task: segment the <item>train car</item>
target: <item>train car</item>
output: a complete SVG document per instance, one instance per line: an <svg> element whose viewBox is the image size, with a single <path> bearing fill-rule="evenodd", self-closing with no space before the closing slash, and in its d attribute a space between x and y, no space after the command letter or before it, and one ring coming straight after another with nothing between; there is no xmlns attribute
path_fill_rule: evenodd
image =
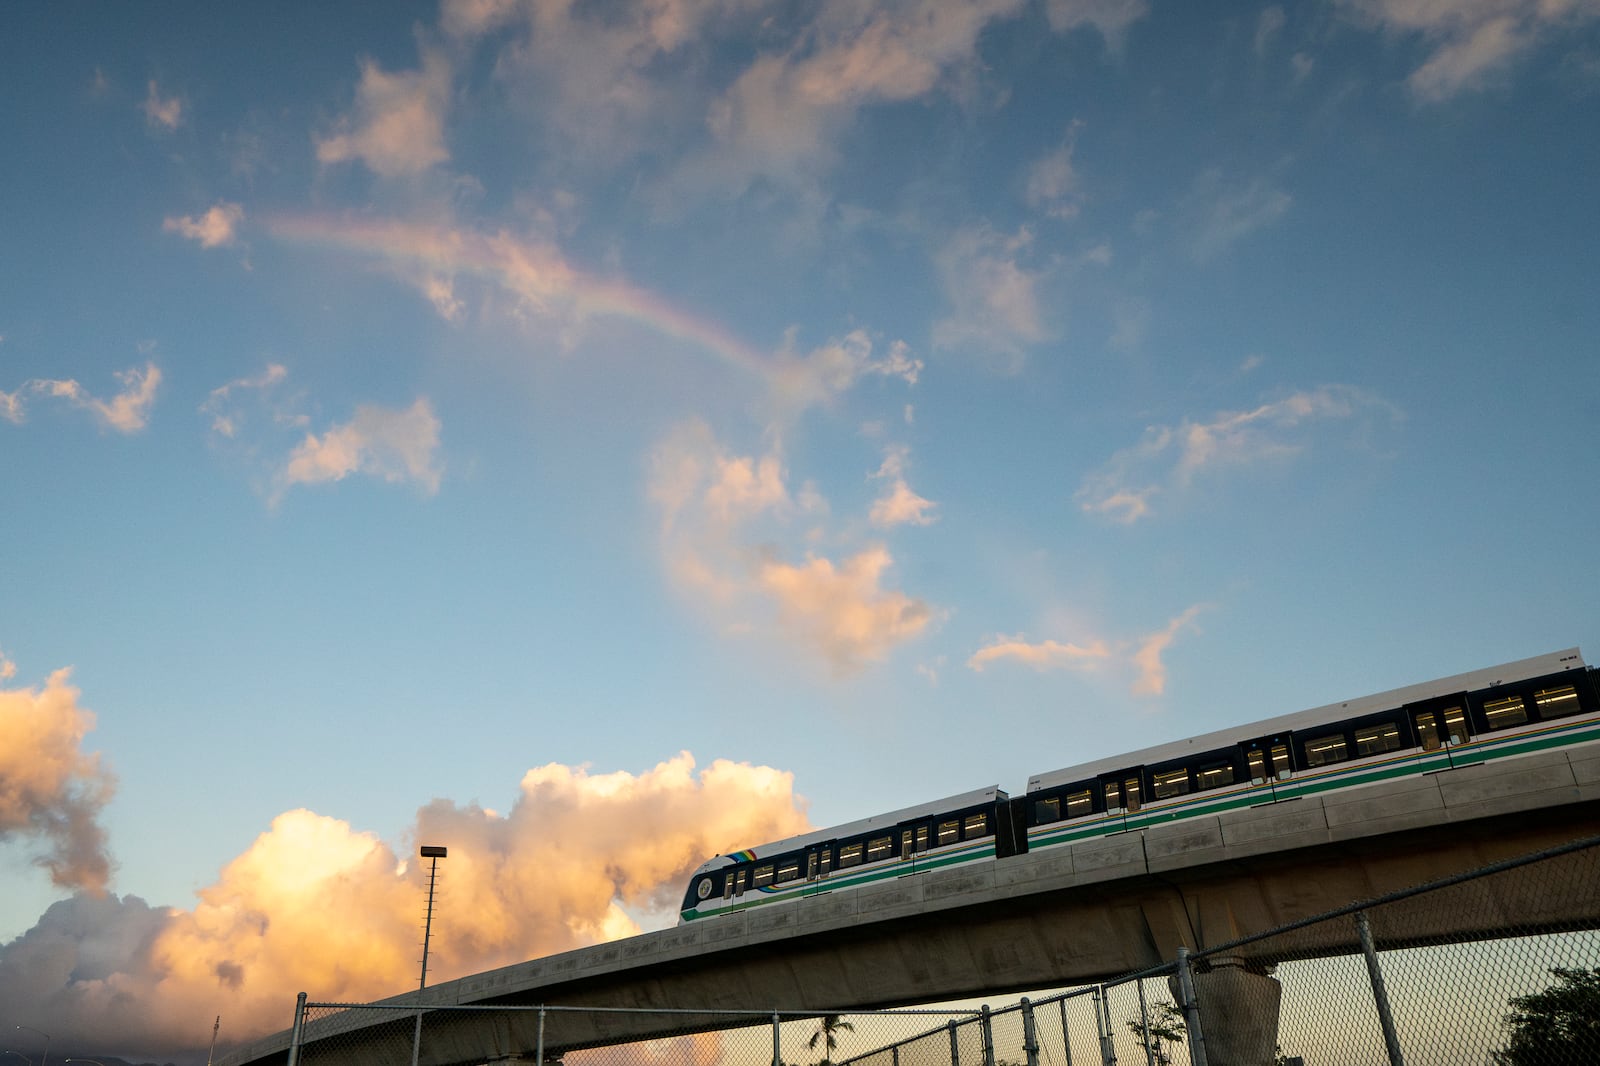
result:
<svg viewBox="0 0 1600 1066"><path fill-rule="evenodd" d="M1018 800L1026 850L1031 851L1186 818L1370 784L1600 740L1600 687L1576 648L1283 716L1034 776Z"/></svg>
<svg viewBox="0 0 1600 1066"><path fill-rule="evenodd" d="M712 858L692 875L680 911L680 923L931 870L982 862L1184 819L1600 741L1600 671L1586 666L1577 648L1561 651L1266 720L1034 776L1015 800L995 786ZM1018 743L1037 744L1037 737L1018 737Z"/></svg>
<svg viewBox="0 0 1600 1066"><path fill-rule="evenodd" d="M680 925L697 919L931 870L993 860L1017 852L1008 794L994 786L716 857L703 864L691 878L680 911Z"/></svg>

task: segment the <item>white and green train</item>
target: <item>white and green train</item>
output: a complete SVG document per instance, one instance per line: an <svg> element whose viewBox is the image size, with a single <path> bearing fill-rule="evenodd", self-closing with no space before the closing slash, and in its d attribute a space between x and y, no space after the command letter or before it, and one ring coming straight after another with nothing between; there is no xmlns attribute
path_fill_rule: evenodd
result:
<svg viewBox="0 0 1600 1066"><path fill-rule="evenodd" d="M1280 717L1033 776L1021 798L990 787L716 857L703 864L691 878L681 908L680 923L937 869L977 863L1194 817L1600 741L1600 670L1588 667L1574 648Z"/></svg>

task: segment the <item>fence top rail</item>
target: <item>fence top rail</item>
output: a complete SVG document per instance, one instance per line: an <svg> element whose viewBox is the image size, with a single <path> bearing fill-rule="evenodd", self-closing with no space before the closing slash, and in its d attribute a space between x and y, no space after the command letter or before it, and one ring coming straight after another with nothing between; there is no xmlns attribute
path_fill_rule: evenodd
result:
<svg viewBox="0 0 1600 1066"><path fill-rule="evenodd" d="M304 1004L306 1009L377 1010L408 1014L446 1012L486 1013L533 1012L648 1014L729 1017L746 1017L754 1021L768 1022L773 1018L803 1020L832 1015L850 1016L931 1016L967 1020L980 1017L983 1009L932 1009L904 1008L875 1010L847 1008L829 1009L777 1009L771 1010L578 1006L550 1004L533 1005L447 1004L429 1005L358 1002L308 1001Z"/></svg>

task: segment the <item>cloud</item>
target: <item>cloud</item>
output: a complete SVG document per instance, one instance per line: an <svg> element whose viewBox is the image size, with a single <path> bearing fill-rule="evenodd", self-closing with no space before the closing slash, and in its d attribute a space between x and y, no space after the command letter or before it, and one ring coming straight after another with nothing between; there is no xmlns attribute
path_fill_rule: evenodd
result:
<svg viewBox="0 0 1600 1066"><path fill-rule="evenodd" d="M199 895L192 909L153 908L137 897L74 898L54 904L31 930L0 949L0 1022L20 1021L82 1041L161 1055L202 1048L208 1035L195 1022L220 1012L232 1040L248 1040L285 1028L285 1005L303 988L322 998L365 1001L406 991L403 975L414 970L425 869L369 832L307 809L284 812ZM553 763L527 771L509 814L437 799L418 810L412 841L448 845L450 856L439 865L440 900L434 913L430 976L446 980L635 933L641 919L669 925L691 871L712 855L799 833L810 826L789 772L719 759L701 771L686 751L641 773L605 773Z"/></svg>
<svg viewBox="0 0 1600 1066"><path fill-rule="evenodd" d="M1216 258L1240 240L1276 222L1286 214L1293 199L1262 176L1240 180L1225 176L1220 168L1209 168L1198 175L1185 196L1182 208L1189 227L1189 251L1194 260L1204 262Z"/></svg>
<svg viewBox="0 0 1600 1066"><path fill-rule="evenodd" d="M1132 688L1132 692L1137 695L1160 695L1164 692L1167 674L1162 657L1181 631L1193 626L1195 618L1205 609L1205 605L1193 605L1174 618L1162 629L1143 638L1132 656L1139 670L1139 675Z"/></svg>
<svg viewBox="0 0 1600 1066"><path fill-rule="evenodd" d="M902 447L890 450L874 477L888 482L888 489L874 501L868 517L873 525L883 528L904 524L924 526L932 524L936 519L932 512L937 505L913 492L903 476L909 450Z"/></svg>
<svg viewBox="0 0 1600 1066"><path fill-rule="evenodd" d="M427 398L420 398L408 409L399 411L366 405L358 407L352 421L329 429L322 437L309 432L291 454L279 477L280 491L297 484L314 484L341 480L350 474L361 473L392 483L414 481L430 494L438 491L442 473L436 462L440 425Z"/></svg>
<svg viewBox="0 0 1600 1066"><path fill-rule="evenodd" d="M219 437L232 438L237 436L245 417L235 395L241 393L266 393L287 379L287 368L281 364L268 364L261 374L251 377L240 378L213 389L198 409L211 417L211 432ZM288 414L280 411L277 416L278 423L299 426L305 423L304 416Z"/></svg>
<svg viewBox="0 0 1600 1066"><path fill-rule="evenodd" d="M1075 133L1081 128L1081 123L1074 122L1068 132L1066 141L1054 151L1037 161L1029 170L1025 193L1026 202L1032 207L1042 210L1050 217L1068 221L1078 215L1082 199L1080 181L1073 163Z"/></svg>
<svg viewBox="0 0 1600 1066"><path fill-rule="evenodd" d="M1004 660L1013 660L1041 672L1062 668L1086 670L1096 669L1110 658L1111 653L1104 640L1094 640L1086 646L1049 640L1035 643L1027 642L1021 634L1014 636L997 636L967 659L967 665L975 671L981 672L990 664Z"/></svg>
<svg viewBox="0 0 1600 1066"><path fill-rule="evenodd" d="M1062 670L1090 673L1116 671L1128 679L1130 693L1139 696L1158 696L1164 693L1167 675L1162 657L1183 630L1193 627L1195 619L1207 605L1193 605L1172 619L1159 631L1130 640L1091 639L1082 643L1045 640L1031 643L1021 634L996 636L969 657L966 665L977 673L1002 662L1015 662L1041 673Z"/></svg>
<svg viewBox="0 0 1600 1066"><path fill-rule="evenodd" d="M164 98L160 95L156 82L152 79L148 84L147 96L143 104L143 109L148 123L167 131L174 131L183 123L184 103L179 97Z"/></svg>
<svg viewBox="0 0 1600 1066"><path fill-rule="evenodd" d="M830 535L821 525L828 506L813 486L790 489L781 457L775 451L762 456L741 456L724 449L707 426L697 421L680 426L658 444L651 459L650 496L661 512L661 548L670 577L729 632L787 641L809 654L820 656L839 677L853 674L924 632L937 612L922 600L883 586L893 558L882 544L851 545L836 559L808 549L799 563L785 560L781 544L798 539L811 544Z"/></svg>
<svg viewBox="0 0 1600 1066"><path fill-rule="evenodd" d="M1113 48L1119 47L1128 28L1148 13L1147 0L1048 0L1046 10L1051 26L1060 33L1086 26L1098 30Z"/></svg>
<svg viewBox="0 0 1600 1066"><path fill-rule="evenodd" d="M34 861L47 870L57 887L101 892L109 881L111 865L98 816L114 790L114 780L96 754L84 754L81 744L95 723L94 714L78 704L79 690L69 683L70 668L53 672L42 688L0 688L0 841L42 842L46 848ZM15 664L0 654L0 680L9 680L15 676Z"/></svg>
<svg viewBox="0 0 1600 1066"><path fill-rule="evenodd" d="M1360 20L1396 35L1422 38L1428 57L1406 80L1411 92L1420 100L1431 103L1443 101L1462 92L1485 88L1534 47L1555 35L1581 27L1600 18L1600 6L1589 0L1471 0L1459 3L1436 3L1423 0L1336 0Z"/></svg>
<svg viewBox="0 0 1600 1066"><path fill-rule="evenodd" d="M22 398L22 392L20 391L9 393L0 390L0 417L15 424L22 424L25 420L25 410Z"/></svg>
<svg viewBox="0 0 1600 1066"><path fill-rule="evenodd" d="M1021 265L1020 259L1032 242L1032 233L1025 227L1009 237L984 226L958 230L935 257L951 313L933 325L934 345L943 348L965 348L999 359L1012 370L1020 367L1025 349L1045 339L1036 289L1041 275Z"/></svg>
<svg viewBox="0 0 1600 1066"><path fill-rule="evenodd" d="M219 202L199 217L183 216L165 218L162 229L167 232L175 232L186 238L199 242L203 249L230 245L234 242L238 225L244 219L244 210L240 204L226 202Z"/></svg>
<svg viewBox="0 0 1600 1066"><path fill-rule="evenodd" d="M783 624L803 639L823 651L838 673L851 673L870 662L881 661L897 645L920 634L934 617L928 605L903 593L880 588L882 576L893 560L883 546L872 546L836 565L827 558L809 557L801 566L771 560L761 567L758 580L777 602Z"/></svg>
<svg viewBox="0 0 1600 1066"><path fill-rule="evenodd" d="M1087 476L1075 496L1085 512L1104 514L1125 525L1152 515L1155 498L1189 490L1200 475L1221 467L1238 467L1293 458L1306 448L1318 424L1343 423L1378 415L1397 421L1401 413L1385 401L1351 386L1330 385L1296 393L1247 411L1222 412L1207 422L1182 421L1178 426L1148 426L1140 443L1115 453L1103 467Z"/></svg>
<svg viewBox="0 0 1600 1066"><path fill-rule="evenodd" d="M874 340L867 331L858 329L801 355L788 351L779 352L766 366L770 392L777 408L775 415L779 421L787 421L809 408L828 404L869 375L885 378L898 378L914 386L924 368L924 362L911 356L909 346L902 341L893 341L881 356L875 354Z"/></svg>
<svg viewBox="0 0 1600 1066"><path fill-rule="evenodd" d="M444 112L449 100L452 74L443 53L424 48L422 70L387 74L371 60L363 60L353 114L340 119L333 134L316 140L316 154L320 163L333 164L358 160L380 176L392 178L418 173L450 159L444 138Z"/></svg>
<svg viewBox="0 0 1600 1066"><path fill-rule="evenodd" d="M146 428L149 411L162 378L160 369L152 361L141 369L136 367L114 373L124 390L108 400L102 400L90 394L75 380L36 379L29 382L27 388L34 393L65 400L74 406L90 411L103 426L128 435ZM17 406L15 421L21 421L21 408Z"/></svg>

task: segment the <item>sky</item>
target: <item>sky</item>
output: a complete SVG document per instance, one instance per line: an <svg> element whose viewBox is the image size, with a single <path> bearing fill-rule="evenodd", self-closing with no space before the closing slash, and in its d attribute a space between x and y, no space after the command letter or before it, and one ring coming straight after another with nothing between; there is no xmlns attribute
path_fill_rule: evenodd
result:
<svg viewBox="0 0 1600 1066"><path fill-rule="evenodd" d="M1195 5L1168 0L546 0L449 0L441 4L6 4L0 16L0 744L0 1029L51 1032L56 1052L175 1058L204 1052L218 1014L225 1043L287 1028L294 998L376 998L413 985L425 886L417 845L446 844L428 975L446 979L671 923L688 872L710 855L992 784L1021 794L1030 775L1148 745L1575 645L1595 647L1600 389L1600 4L1592 0L1353 0Z"/></svg>

